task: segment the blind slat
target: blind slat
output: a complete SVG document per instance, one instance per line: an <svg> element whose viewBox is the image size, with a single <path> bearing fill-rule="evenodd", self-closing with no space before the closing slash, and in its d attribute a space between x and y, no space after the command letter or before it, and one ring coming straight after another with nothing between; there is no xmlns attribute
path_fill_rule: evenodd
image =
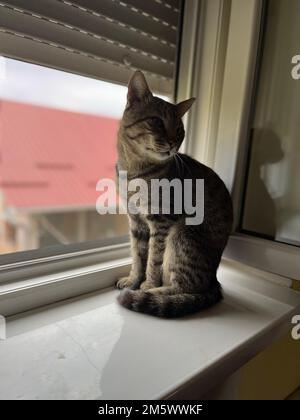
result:
<svg viewBox="0 0 300 420"><path fill-rule="evenodd" d="M163 77L172 78L173 74L173 65L141 55L140 53L129 50L88 35L84 35L79 32L37 17L20 12L5 8L1 8L0 19L0 27L28 37L44 41L45 43L54 44L62 48L80 52L120 64L127 64L133 68L139 68L145 71L154 73Z"/></svg>
<svg viewBox="0 0 300 420"><path fill-rule="evenodd" d="M180 10L181 4L181 0L153 0L156 1L158 3L162 3L167 7L172 7L174 9Z"/></svg>
<svg viewBox="0 0 300 420"><path fill-rule="evenodd" d="M61 69L119 83L126 83L133 69L142 69L146 74L151 86L155 91L170 95L174 86L174 82L177 48L180 0L169 0L165 2L158 0L69 0L0 0L0 54L6 56L33 62L39 64ZM92 62L95 69L93 75Z"/></svg>
<svg viewBox="0 0 300 420"><path fill-rule="evenodd" d="M125 66L120 66L116 64L112 64L83 55L73 53L69 51L49 46L49 45L18 37L18 36L2 32L0 31L0 44L3 55L22 60L36 64L42 64L46 66L90 77L115 83L116 82L126 85L132 73L132 69ZM151 73L146 73L148 82L153 91L168 95L173 91L173 80L167 79L157 77Z"/></svg>
<svg viewBox="0 0 300 420"><path fill-rule="evenodd" d="M136 31L128 27L121 26L118 21L112 22L104 17L95 16L91 13L85 13L78 8L70 7L62 2L56 2L54 8L53 0L34 1L14 0L10 0L9 4L14 7L21 8L31 13L36 14L49 19L55 20L65 25L71 25L80 30L107 38L110 41L126 45L130 48L137 49L162 59L170 61L174 60L175 51L175 47L168 46L146 35L137 36Z"/></svg>
<svg viewBox="0 0 300 420"><path fill-rule="evenodd" d="M138 12L134 12L132 9L122 6L122 1L108 0L103 0L99 1L91 0L58 0L70 5L79 6L94 12L101 14L142 31L174 45L176 44L177 32L169 26L164 25L163 23L155 22L154 20L147 17Z"/></svg>
<svg viewBox="0 0 300 420"><path fill-rule="evenodd" d="M150 18L155 19L159 19L159 21L165 22L176 27L177 27L178 23L179 12L175 8L171 7L166 7L164 2L158 2L154 0L140 1L142 0L125 0L121 3L127 4L123 7L133 7L137 9L142 13L149 14Z"/></svg>

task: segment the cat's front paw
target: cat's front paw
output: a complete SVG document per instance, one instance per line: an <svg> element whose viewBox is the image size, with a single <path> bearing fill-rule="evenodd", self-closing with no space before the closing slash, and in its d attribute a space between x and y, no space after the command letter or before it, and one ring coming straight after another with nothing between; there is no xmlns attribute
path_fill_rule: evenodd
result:
<svg viewBox="0 0 300 420"><path fill-rule="evenodd" d="M155 285L152 283L148 281L144 281L142 284L141 282L140 289L145 291L150 289L155 288Z"/></svg>
<svg viewBox="0 0 300 420"><path fill-rule="evenodd" d="M119 289L128 288L132 286L133 284L133 280L128 276L124 277L119 278L116 284L116 287Z"/></svg>
<svg viewBox="0 0 300 420"><path fill-rule="evenodd" d="M134 290L139 288L141 282L130 277L131 276L125 276L127 277L122 277L117 281L116 286L118 289L129 288Z"/></svg>

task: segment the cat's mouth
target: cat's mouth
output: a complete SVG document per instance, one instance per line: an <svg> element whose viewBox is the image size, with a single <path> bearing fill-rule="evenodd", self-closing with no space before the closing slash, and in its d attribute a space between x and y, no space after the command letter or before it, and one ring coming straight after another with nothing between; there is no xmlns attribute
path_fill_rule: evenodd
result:
<svg viewBox="0 0 300 420"><path fill-rule="evenodd" d="M170 150L167 151L159 152L163 155L161 156L170 157L177 153L177 149L174 145Z"/></svg>
<svg viewBox="0 0 300 420"><path fill-rule="evenodd" d="M158 160L165 160L169 158L175 154L176 153L176 149L175 147L167 151L160 151L152 149L147 147L147 148L145 149L153 155L155 155Z"/></svg>

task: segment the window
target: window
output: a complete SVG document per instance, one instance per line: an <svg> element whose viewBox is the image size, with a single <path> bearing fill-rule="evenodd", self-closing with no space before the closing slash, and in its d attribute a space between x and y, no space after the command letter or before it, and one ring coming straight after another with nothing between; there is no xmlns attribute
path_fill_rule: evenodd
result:
<svg viewBox="0 0 300 420"><path fill-rule="evenodd" d="M126 97L126 85L133 70L138 68L144 71L151 88L156 93L173 99L175 91L181 16L181 0L158 2L154 0L148 2L109 0L99 2L80 0L51 2L47 1L9 0L0 2L0 120L1 124L0 151L0 254L6 254L58 245L68 245L116 237L126 234L128 230L126 216L118 215L98 216L95 207L97 197L96 182L103 177L115 178L117 124L124 108Z"/></svg>
<svg viewBox="0 0 300 420"><path fill-rule="evenodd" d="M243 2L239 0L207 2L170 0L166 2L126 0L104 0L100 2L81 0L50 2L37 2L29 0L0 1L0 54L4 57L0 62L1 102L37 111L39 117L26 118L23 112L18 114L26 124L33 120L34 129L26 141L37 139L36 130L46 112L57 115L73 116L72 123L56 126L58 119L47 117L46 123L56 140L64 133L72 127L75 138L79 139L79 132L86 134L104 118L112 122L112 132L116 133L120 102L119 89L124 89L121 97L125 97L125 84L134 69L139 68L145 72L152 90L179 101L194 96L198 99L190 114L187 135L186 151L202 162L214 168L233 194L237 222L242 220L229 241L225 256L295 279L299 278L299 248L249 235L247 233L273 238L261 228L245 226L252 219L246 215L250 207L246 204L240 214L243 194L248 143L249 119L258 53L264 1L258 0ZM51 143L45 149L37 148L38 155L28 153L23 144L12 153L19 154L20 169L22 161L30 162L38 176L25 186L36 194L25 197L37 236L32 235L30 226L27 246L16 249L19 239L24 240L26 223L21 224L22 230L16 229L15 212L6 207L10 199L20 205L16 198L6 193L1 195L1 235L4 255L0 256L1 285L13 288L11 281L25 282L27 297L26 303L22 289L16 298L17 304L9 308L10 312L31 307L112 285L116 277L116 263L119 277L129 265L127 241L123 247L119 234L128 229L125 218L100 216L90 208L90 193L96 194L94 187L85 192L78 186L83 179L87 189L104 174L112 173L114 160L107 147L101 157L102 167L96 178L90 176L90 167L72 179L69 185L75 195L55 194L47 196L47 211L38 194L56 176L56 183L75 172L80 153L75 147L62 158L56 152L60 149ZM39 89L30 88L25 69L19 78L25 83L15 83L10 93L3 82L14 66L35 69L35 83L40 85ZM104 91L108 85L114 114L107 116L107 107L96 101L100 86ZM44 300L32 301L32 289L36 287L37 277ZM19 180L11 178L10 183L0 182L3 189L20 188ZM255 107L255 118L264 116L258 106L261 89L259 84ZM107 247L101 242L94 246L93 239L113 237L113 241ZM293 239L276 231L275 239L292 243ZM12 253L14 250L42 247L42 251ZM20 124L8 124L9 132L20 132ZM77 121L87 120L96 122L84 128ZM249 167L256 165L252 147ZM38 78L47 75L52 82L42 83ZM247 181L245 204L249 197L250 188ZM184 5L182 32L180 10ZM55 83L61 77L63 81L58 90ZM31 174L26 168L23 173L25 178ZM59 249L48 245L65 244ZM7 304L6 297L7 289L4 289L3 300ZM51 96L40 94L45 88ZM263 77L264 63L258 78ZM93 139L96 153L99 144ZM268 179L274 176L268 168ZM58 272L60 276L60 288L57 281ZM80 149L86 152L85 143ZM5 162L1 160L0 165L4 168ZM256 127L256 119L250 123ZM49 273L51 284L48 291ZM24 200L20 209L24 210Z"/></svg>
<svg viewBox="0 0 300 420"><path fill-rule="evenodd" d="M112 285L116 278L127 274L130 266L129 248L128 227L126 215L100 215L96 212L97 182L102 177L115 177L116 150L115 145L119 119L124 109L127 83L134 70L139 69L143 71L153 92L172 101L177 96L179 100L186 98L192 69L190 64L193 51L186 48L179 70L179 46L181 42L181 11L184 4L181 0L156 1L120 0L73 0L64 1L0 0L0 251L0 313L11 314ZM177 74L180 70L186 82L177 87Z"/></svg>
<svg viewBox="0 0 300 420"><path fill-rule="evenodd" d="M241 226L243 231L262 236L274 240L300 246L300 192L299 188L300 168L300 145L299 140L300 126L299 121L300 83L292 77L292 59L300 49L299 41L300 37L300 29L298 19L300 12L300 4L298 0L278 0L269 2L266 14L265 29L261 64L258 77L258 85L254 111L254 117L250 127L251 133L250 144L249 165L244 202L244 209Z"/></svg>
<svg viewBox="0 0 300 420"><path fill-rule="evenodd" d="M299 80L294 80L292 76L296 71L297 62L292 63L293 57L299 55L297 16L299 12L299 2L291 0L266 1L258 0L244 2L234 0L226 2L213 2L207 10L201 10L202 29L196 36L196 45L202 45L195 56L199 78L194 75L192 83L192 95L197 97L197 101L191 113L187 150L200 161L212 167L224 181L231 192L233 199L235 218L234 229L224 253L225 257L295 280L300 280L299 263L300 254L299 245L299 194L297 189L298 159L297 130L299 130L298 113ZM272 217L267 216L272 211Z"/></svg>
<svg viewBox="0 0 300 420"><path fill-rule="evenodd" d="M0 165L0 210L1 214L0 247L1 253L6 253L46 247L51 245L64 244L89 241L124 235L128 232L126 215L99 215L96 211L96 202L98 194L96 186L98 180L104 178L115 179L116 145L118 124L125 105L126 95L126 87L10 59L1 58L0 102L0 113L1 128L0 145L1 158Z"/></svg>

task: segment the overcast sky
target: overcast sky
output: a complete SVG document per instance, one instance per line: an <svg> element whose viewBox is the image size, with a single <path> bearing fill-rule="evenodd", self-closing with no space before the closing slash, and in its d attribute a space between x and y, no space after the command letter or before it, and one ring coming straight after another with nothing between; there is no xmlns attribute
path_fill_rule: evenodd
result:
<svg viewBox="0 0 300 420"><path fill-rule="evenodd" d="M126 87L68 73L19 61L4 58L0 56L0 98L18 102L33 104L48 107L65 110L111 117L120 118L124 109L126 101Z"/></svg>

